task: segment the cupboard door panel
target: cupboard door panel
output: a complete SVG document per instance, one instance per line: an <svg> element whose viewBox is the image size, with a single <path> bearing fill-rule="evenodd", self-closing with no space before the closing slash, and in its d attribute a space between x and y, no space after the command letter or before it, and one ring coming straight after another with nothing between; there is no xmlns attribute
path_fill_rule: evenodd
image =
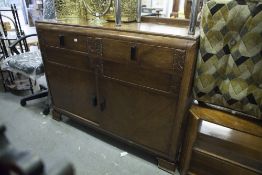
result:
<svg viewBox="0 0 262 175"><path fill-rule="evenodd" d="M94 73L70 68L50 63L47 63L46 69L54 105L59 108L65 110L82 118L89 120L93 122L98 123L98 118L99 118L97 113L98 111L95 105L96 92L95 87L95 77Z"/></svg>
<svg viewBox="0 0 262 175"><path fill-rule="evenodd" d="M72 101L68 100L72 98L72 86L69 77L69 73L65 67L59 66L55 64L50 64L52 63L45 62L45 69L48 82L49 89L51 93L53 102L53 105L61 109L65 109L69 111L71 111L71 102Z"/></svg>
<svg viewBox="0 0 262 175"><path fill-rule="evenodd" d="M173 125L173 121L175 113L175 100L171 97L164 96L150 92L148 92L144 89L129 86L123 83L123 84L116 81L104 78L102 82L101 92L106 102L106 106L105 110L101 113L102 115L101 127L111 132L129 140L161 152L166 153L168 152L168 144L170 140L171 129Z"/></svg>

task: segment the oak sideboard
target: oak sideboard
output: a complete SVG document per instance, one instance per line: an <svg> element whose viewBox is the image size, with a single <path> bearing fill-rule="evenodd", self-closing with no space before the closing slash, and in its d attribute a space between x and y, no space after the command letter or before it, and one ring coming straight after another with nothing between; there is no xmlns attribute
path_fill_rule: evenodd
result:
<svg viewBox="0 0 262 175"><path fill-rule="evenodd" d="M180 146L185 114L191 104L191 88L198 44L198 34L191 36L187 34L187 26L181 23L173 24L160 24L147 22L137 23L125 23L120 27L115 27L114 23L109 22L99 26L91 25L86 21L78 19L40 21L36 23L40 46L50 93L52 97L53 109L53 118L59 120L62 114L77 120L90 127L109 135L126 143L142 149L154 155L158 160L159 167L174 172Z"/></svg>

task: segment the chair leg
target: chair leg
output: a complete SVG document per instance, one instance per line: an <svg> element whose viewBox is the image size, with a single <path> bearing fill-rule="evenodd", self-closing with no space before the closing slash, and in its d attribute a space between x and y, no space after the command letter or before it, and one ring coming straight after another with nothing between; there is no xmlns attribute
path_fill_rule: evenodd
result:
<svg viewBox="0 0 262 175"><path fill-rule="evenodd" d="M8 73L10 80L11 83L14 83L14 76L12 72L8 71Z"/></svg>
<svg viewBox="0 0 262 175"><path fill-rule="evenodd" d="M39 93L28 96L24 98L22 98L20 102L21 106L25 106L27 101L29 101L37 99L44 97L47 97L48 95L48 90L46 90L39 92Z"/></svg>
<svg viewBox="0 0 262 175"><path fill-rule="evenodd" d="M29 77L30 89L31 93L34 94L32 81Z"/></svg>
<svg viewBox="0 0 262 175"><path fill-rule="evenodd" d="M7 90L6 88L4 76L2 70L0 70L1 78L2 78L2 82L4 89L5 93Z"/></svg>
<svg viewBox="0 0 262 175"><path fill-rule="evenodd" d="M51 103L51 97L49 92L47 98L48 98L46 104L45 109L44 107L43 113L44 115L48 115L50 113Z"/></svg>

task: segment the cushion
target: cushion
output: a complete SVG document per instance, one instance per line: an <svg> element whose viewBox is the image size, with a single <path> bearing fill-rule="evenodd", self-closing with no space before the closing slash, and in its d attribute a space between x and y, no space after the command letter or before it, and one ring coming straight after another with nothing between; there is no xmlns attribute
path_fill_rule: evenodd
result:
<svg viewBox="0 0 262 175"><path fill-rule="evenodd" d="M197 63L194 86L193 90L194 96L197 100L214 105L225 107L245 114L250 117L254 117L258 119L262 119L262 33L262 0L211 0L204 5L202 14L200 34L200 46Z"/></svg>
<svg viewBox="0 0 262 175"><path fill-rule="evenodd" d="M8 70L13 72L17 72L29 77L31 77L31 78L36 76L41 75L44 73L44 69L42 59L41 54L39 50L32 52L28 52L22 53L18 55L14 55L7 58L2 61L1 65L1 69L4 70Z"/></svg>

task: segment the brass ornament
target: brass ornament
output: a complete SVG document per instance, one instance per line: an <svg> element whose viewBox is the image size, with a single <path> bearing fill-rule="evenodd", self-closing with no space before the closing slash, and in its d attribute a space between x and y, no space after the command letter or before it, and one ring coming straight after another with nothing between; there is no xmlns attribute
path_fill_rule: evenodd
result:
<svg viewBox="0 0 262 175"><path fill-rule="evenodd" d="M56 15L56 16L58 19L65 18L75 18L80 17L80 6L81 4L79 0L54 0Z"/></svg>
<svg viewBox="0 0 262 175"><path fill-rule="evenodd" d="M84 5L84 6L89 13L93 16L100 17L104 16L109 10L110 7L112 3L112 0L82 0Z"/></svg>
<svg viewBox="0 0 262 175"><path fill-rule="evenodd" d="M89 19L93 17L91 16L102 17L102 15L104 19L110 21L114 21L115 19L115 13L114 0L54 0L56 12L56 16L58 19L67 18L80 18ZM127 22L134 21L136 20L137 10L137 0L122 0L121 5L121 12L122 16L121 18L123 22Z"/></svg>
<svg viewBox="0 0 262 175"><path fill-rule="evenodd" d="M133 1L127 0L122 0L121 3L121 20L124 22L129 22L134 21L136 20L137 10L137 0L131 0ZM105 16L105 19L110 21L114 21L115 19L115 12L114 3L115 1L113 0L112 4L109 11Z"/></svg>

